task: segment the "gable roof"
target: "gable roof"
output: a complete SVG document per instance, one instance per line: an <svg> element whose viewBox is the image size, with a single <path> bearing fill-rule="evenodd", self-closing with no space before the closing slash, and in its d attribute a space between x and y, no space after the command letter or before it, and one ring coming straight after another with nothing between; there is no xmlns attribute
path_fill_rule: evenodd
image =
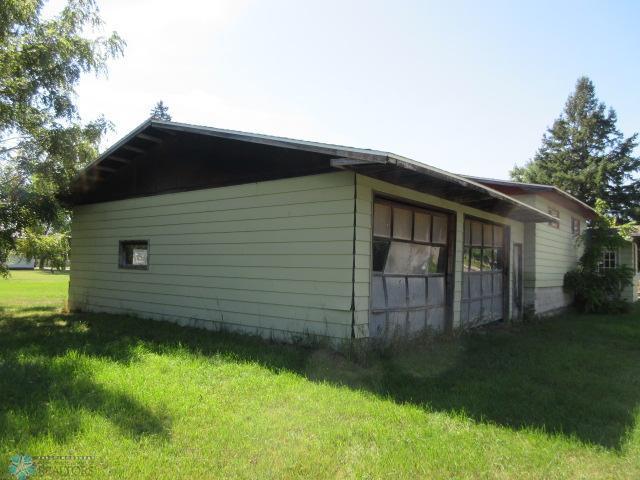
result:
<svg viewBox="0 0 640 480"><path fill-rule="evenodd" d="M563 190L551 185L537 184L471 176L464 176L464 177L495 189L509 195L536 194L542 193L553 196L556 201L570 210L576 211L588 219L592 219L597 216L597 212L590 206Z"/></svg>
<svg viewBox="0 0 640 480"><path fill-rule="evenodd" d="M550 215L471 178L461 176L388 152L301 140L152 119L148 119L104 152L81 172L72 184L72 195L66 199L69 204L83 203L83 198L101 183L109 182L111 177L171 137L186 135L213 138L220 142L240 142L263 149L262 153L266 155L275 150L279 151L298 152L302 162L308 154L325 160L328 171L349 170L422 192L442 197L475 208L522 221L543 222L554 220Z"/></svg>

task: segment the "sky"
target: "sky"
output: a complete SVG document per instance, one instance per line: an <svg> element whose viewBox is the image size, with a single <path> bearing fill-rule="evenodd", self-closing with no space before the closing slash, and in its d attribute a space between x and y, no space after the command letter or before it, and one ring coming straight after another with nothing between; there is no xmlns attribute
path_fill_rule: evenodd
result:
<svg viewBox="0 0 640 480"><path fill-rule="evenodd" d="M616 110L621 130L628 135L640 130L640 1L478 1L232 0L98 0L106 31L116 30L127 42L124 57L109 62L109 77L84 76L77 89L79 109L84 121L103 114L115 125L102 148L106 148L146 119L157 100L166 102L174 121L388 151L456 173L507 179L513 164L522 164L533 157L545 130L557 118L578 77L586 75L593 79L599 99ZM63 0L50 0L46 12L53 13L63 4Z"/></svg>

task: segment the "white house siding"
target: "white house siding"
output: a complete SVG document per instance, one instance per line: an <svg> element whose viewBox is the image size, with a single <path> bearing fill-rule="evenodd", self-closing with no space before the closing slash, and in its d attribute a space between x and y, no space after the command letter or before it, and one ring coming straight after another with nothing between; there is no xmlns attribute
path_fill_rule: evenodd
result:
<svg viewBox="0 0 640 480"><path fill-rule="evenodd" d="M510 256L513 257L513 243L524 243L524 223L472 208L438 197L413 190L361 175L356 175L357 202L356 227L356 304L355 327L356 337L368 337L368 322L370 283L371 274L372 212L373 199L376 194L399 201L413 202L419 205L433 206L452 211L456 216L455 262L452 328L460 328L460 315L462 292L462 269L464 216L468 215L510 226L511 235ZM509 273L509 315L511 315L513 288L512 261Z"/></svg>
<svg viewBox="0 0 640 480"><path fill-rule="evenodd" d="M555 228L547 223L528 224L525 230L526 243L525 250L525 304L530 305L537 314L551 313L567 307L572 303L572 296L563 290L564 273L575 268L582 251L578 238L571 231L571 217L579 218L581 225L581 233L586 229L586 219L576 212L571 211L546 198L539 195L523 195L516 198L545 212L550 208L558 210L559 214L559 228Z"/></svg>
<svg viewBox="0 0 640 480"><path fill-rule="evenodd" d="M10 254L7 260L6 265L9 269L16 270L33 270L35 266L35 260L31 259L27 259L16 255Z"/></svg>
<svg viewBox="0 0 640 480"><path fill-rule="evenodd" d="M622 293L622 297L630 302L634 302L638 300L638 296L640 285L640 274L637 267L638 263L637 257L638 251L636 244L634 242L630 242L626 245L618 249L618 261L619 265L625 265L629 267L633 270L634 274L631 285L625 288Z"/></svg>
<svg viewBox="0 0 640 480"><path fill-rule="evenodd" d="M340 172L326 174L130 199L75 207L73 211L70 304L72 308L90 311L134 314L144 317L176 321L181 324L216 329L221 327L286 340L305 335L316 335L335 339L351 337L352 319L354 224L354 173ZM122 269L118 267L120 240L149 240L149 267L146 271ZM360 239L356 261L356 304L360 314L366 299L368 253L363 253L369 243ZM367 225L366 215L360 214L361 221ZM359 208L367 208L366 202L359 202Z"/></svg>

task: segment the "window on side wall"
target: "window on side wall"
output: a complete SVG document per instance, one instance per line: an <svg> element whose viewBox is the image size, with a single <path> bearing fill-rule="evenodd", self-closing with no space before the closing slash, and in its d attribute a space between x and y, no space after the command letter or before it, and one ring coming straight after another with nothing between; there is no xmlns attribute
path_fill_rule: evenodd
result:
<svg viewBox="0 0 640 480"><path fill-rule="evenodd" d="M577 218L573 217L571 218L572 234L576 236L580 235L581 225L580 220Z"/></svg>
<svg viewBox="0 0 640 480"><path fill-rule="evenodd" d="M602 259L598 266L598 271L602 271L614 269L617 267L617 252L614 250L604 250L602 254Z"/></svg>
<svg viewBox="0 0 640 480"><path fill-rule="evenodd" d="M559 210L549 207L548 210L549 215L550 215L559 219L560 215ZM560 223L559 225L559 221L552 221L548 222L548 225L554 228L559 229Z"/></svg>
<svg viewBox="0 0 640 480"><path fill-rule="evenodd" d="M128 240L119 242L119 268L128 269L148 269L148 262L149 258L148 254L149 250L149 242L146 240Z"/></svg>

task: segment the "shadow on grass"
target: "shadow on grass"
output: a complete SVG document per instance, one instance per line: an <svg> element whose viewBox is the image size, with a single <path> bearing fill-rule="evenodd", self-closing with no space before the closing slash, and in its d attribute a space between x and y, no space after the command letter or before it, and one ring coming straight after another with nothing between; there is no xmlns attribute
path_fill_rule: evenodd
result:
<svg viewBox="0 0 640 480"><path fill-rule="evenodd" d="M39 305L41 306L21 307L19 309L20 313L24 314L32 313L59 312L61 308L60 306L52 305L45 306ZM6 311L10 311L10 309L5 309L4 307L0 307L0 313Z"/></svg>
<svg viewBox="0 0 640 480"><path fill-rule="evenodd" d="M120 430L124 436L136 439L146 436L167 436L169 419L151 411L126 393L110 390L94 381L85 360L80 356L68 353L74 350L84 351L92 356L98 356L120 362L131 361L130 343L125 340L116 344L112 338L102 345L102 328L91 331L74 322L68 322L65 316L58 314L15 318L4 316L0 319L0 444L7 445L22 439L29 439L50 436L61 443L81 429L81 414L87 412L106 418ZM21 309L22 315L28 309Z"/></svg>
<svg viewBox="0 0 640 480"><path fill-rule="evenodd" d="M0 396L0 412L21 412L36 419L33 434L55 428L44 407L49 398L69 402L71 406L101 413L128 435L164 434L167 422L125 395L111 393L92 382L79 365L55 361L71 350L125 364L136 362L135 348L141 344L158 354L187 350L196 355L221 357L236 362L255 362L275 372L292 371L313 381L325 381L366 390L401 403L408 402L432 411L463 412L472 419L515 429L534 428L553 434L572 436L583 442L619 450L633 427L640 398L640 318L638 314L613 317L567 317L514 328L469 334L458 338L414 345L390 356L375 357L365 367L329 350L270 344L251 337L184 328L172 324L128 317L93 314L47 315L30 318L6 318L0 322L0 391L11 393ZM42 361L32 364L17 361L23 352L34 353ZM19 428L9 424L5 413L0 413L0 431Z"/></svg>

